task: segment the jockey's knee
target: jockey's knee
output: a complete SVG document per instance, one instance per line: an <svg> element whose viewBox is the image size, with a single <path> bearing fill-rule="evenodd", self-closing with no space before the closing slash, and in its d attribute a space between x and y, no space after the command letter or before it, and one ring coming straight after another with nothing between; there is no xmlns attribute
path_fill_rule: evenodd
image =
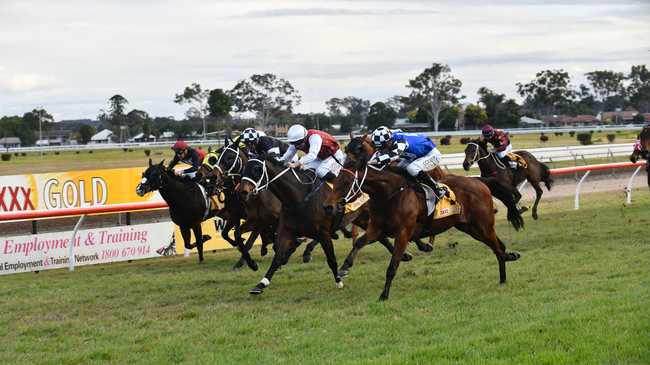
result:
<svg viewBox="0 0 650 365"><path fill-rule="evenodd" d="M409 175L414 176L414 177L419 175L418 174L423 170L418 166L415 166L415 164L411 164L407 166L406 169Z"/></svg>
<svg viewBox="0 0 650 365"><path fill-rule="evenodd" d="M336 177L336 175L335 174L331 172L327 172L322 178L324 180L329 182L333 182Z"/></svg>

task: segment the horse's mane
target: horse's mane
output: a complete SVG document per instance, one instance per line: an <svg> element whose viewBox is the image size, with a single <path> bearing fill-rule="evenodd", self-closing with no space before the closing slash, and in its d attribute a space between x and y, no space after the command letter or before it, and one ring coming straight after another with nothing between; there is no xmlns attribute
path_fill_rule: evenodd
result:
<svg viewBox="0 0 650 365"><path fill-rule="evenodd" d="M480 138L474 138L469 141L469 143L473 143L479 145L479 146L487 151L488 147L487 146L487 142L484 140Z"/></svg>

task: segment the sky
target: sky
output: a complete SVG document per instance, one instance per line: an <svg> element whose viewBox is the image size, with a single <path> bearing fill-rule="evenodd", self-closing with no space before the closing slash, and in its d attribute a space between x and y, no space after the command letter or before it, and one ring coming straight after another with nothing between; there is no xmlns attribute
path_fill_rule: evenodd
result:
<svg viewBox="0 0 650 365"><path fill-rule="evenodd" d="M182 117L187 107L173 103L174 94L195 81L205 88L231 89L238 81L257 73L273 73L290 81L302 96L302 102L295 110L299 112L325 112L325 101L333 97L358 96L375 102L410 93L404 85L432 63L446 63L463 83L462 92L468 102L476 101L476 91L483 86L517 99L515 83L531 81L537 71L563 68L570 73L576 86L585 81L584 73L600 68L626 72L635 64L650 64L650 1L514 0L495 1L349 0L308 1L254 0L223 1L215 0L0 0L0 115L20 115L37 107L43 107L57 119L95 118L112 95L120 94L129 100L128 110L135 108L147 111L150 115Z"/></svg>

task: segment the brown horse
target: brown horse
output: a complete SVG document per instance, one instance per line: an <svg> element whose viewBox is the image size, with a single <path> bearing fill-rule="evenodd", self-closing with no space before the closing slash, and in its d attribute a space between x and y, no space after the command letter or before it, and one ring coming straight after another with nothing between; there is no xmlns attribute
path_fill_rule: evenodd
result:
<svg viewBox="0 0 650 365"><path fill-rule="evenodd" d="M650 125L646 125L641 132L638 137L640 145L638 148L636 148L630 156L630 160L635 163L640 159L650 160ZM647 179L648 186L650 187L650 163L646 163Z"/></svg>
<svg viewBox="0 0 650 365"><path fill-rule="evenodd" d="M510 191L513 195L516 203L518 203L522 196L516 186L527 180L535 190L536 194L536 198L532 210L532 218L538 219L537 207L543 193L540 182L544 182L546 188L550 191L553 183L548 166L538 161L533 155L526 151L518 151L514 152L525 160L527 164L527 168L519 167L514 173L509 166L505 166L496 155L487 151L487 145L485 141L479 140L474 140L467 144L465 151L465 158L463 163L463 167L467 172L474 163L478 163L482 177L495 177L502 187Z"/></svg>
<svg viewBox="0 0 650 365"><path fill-rule="evenodd" d="M341 204L344 197L363 191L370 195L370 218L364 240L356 240L354 249L358 250L369 241L385 237L395 237L395 250L388 266L384 288L379 299L386 300L389 296L390 287L399 265L401 255L412 237L442 233L453 226L489 246L497 258L501 284L506 281L506 262L518 260L520 256L517 252L507 252L503 243L497 236L494 227L495 220L492 196L487 186L479 180L460 176L448 175L439 180L446 184L455 192L458 202L462 207L461 213L438 219L434 219L427 215L427 207L419 188L402 174L394 171L390 167L380 168L367 164L373 151L367 136L353 138L346 148L346 172L339 174L334 184L335 192L328 201L329 204Z"/></svg>

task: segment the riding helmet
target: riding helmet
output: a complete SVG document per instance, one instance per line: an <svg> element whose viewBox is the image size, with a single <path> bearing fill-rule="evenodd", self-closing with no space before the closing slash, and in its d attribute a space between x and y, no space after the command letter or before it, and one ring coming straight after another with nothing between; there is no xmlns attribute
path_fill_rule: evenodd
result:
<svg viewBox="0 0 650 365"><path fill-rule="evenodd" d="M248 142L257 143L258 140L260 135L259 135L258 131L253 128L246 128L241 134L241 141L246 143Z"/></svg>
<svg viewBox="0 0 650 365"><path fill-rule="evenodd" d="M483 126L482 131L482 135L486 138L490 138L492 137L494 133L494 128L489 124L487 124Z"/></svg>
<svg viewBox="0 0 650 365"><path fill-rule="evenodd" d="M172 149L175 151L178 151L186 149L189 147L188 145L185 141L181 140L177 140L173 146L172 145Z"/></svg>
<svg viewBox="0 0 650 365"><path fill-rule="evenodd" d="M297 124L293 124L289 129L287 133L287 138L288 142L293 143L303 140L307 135L307 131L304 126Z"/></svg>
<svg viewBox="0 0 650 365"><path fill-rule="evenodd" d="M373 131L371 137L373 144L377 147L379 147L383 145L387 142L392 138L392 134L391 130L387 127L384 126L380 126Z"/></svg>

